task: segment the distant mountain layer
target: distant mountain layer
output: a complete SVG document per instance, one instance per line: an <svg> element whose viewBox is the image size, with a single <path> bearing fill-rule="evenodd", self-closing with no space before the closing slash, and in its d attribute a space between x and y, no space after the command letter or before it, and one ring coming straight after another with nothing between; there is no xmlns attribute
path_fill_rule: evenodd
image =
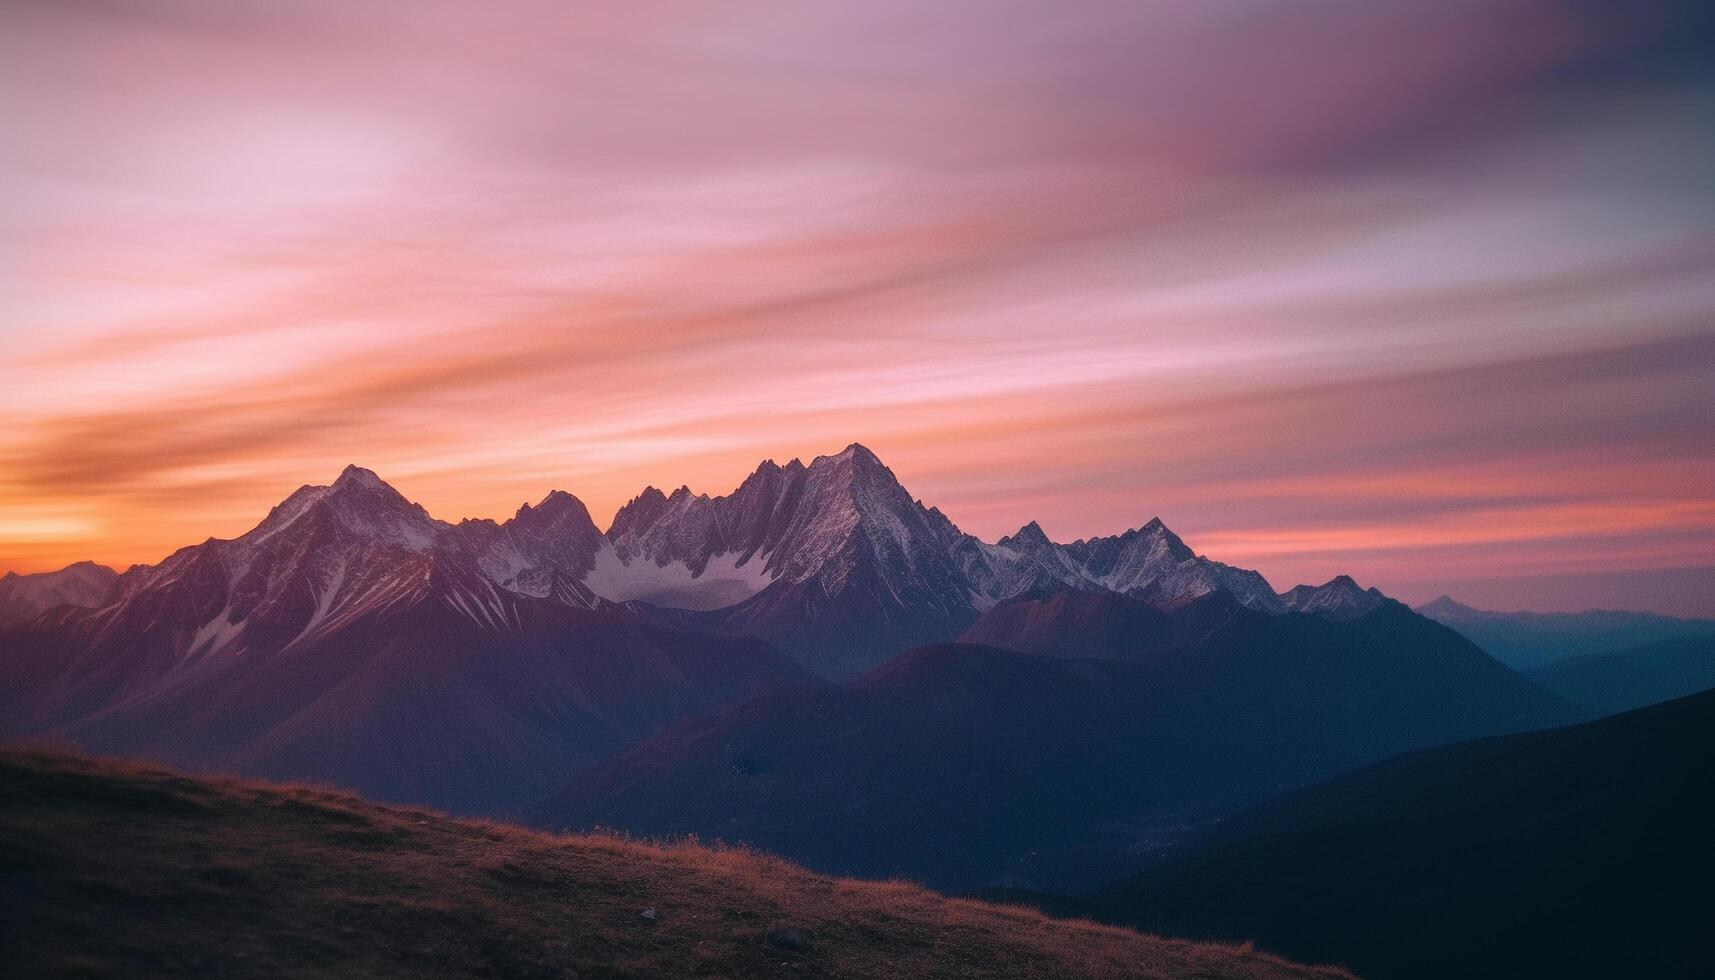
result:
<svg viewBox="0 0 1715 980"><path fill-rule="evenodd" d="M1480 735L1557 725L1582 716L1498 664L1458 635L1393 603L1350 621L1263 613L1219 592L1162 610L1130 597L1074 591L996 605L966 635L1021 645L1036 656L965 644L925 646L840 687L783 691L668 729L574 783L540 814L553 828L616 827L644 834L687 834L752 843L827 871L868 876L902 875L952 889L999 883L1066 889L1143 863L1212 816L1402 750ZM1103 659L1075 659L1083 636L1087 652Z"/></svg>
<svg viewBox="0 0 1715 980"><path fill-rule="evenodd" d="M496 825L459 822L432 813L390 809L317 790L187 778L155 769L40 755L0 753L0 942L9 976L682 977L1137 977L1277 980L1349 977L1337 969L1302 967L1249 949L1163 940L1116 928L1049 920L1034 912L948 899L905 884L822 878L768 857L682 845L664 849L606 837L555 838Z"/></svg>
<svg viewBox="0 0 1715 980"><path fill-rule="evenodd" d="M1517 670L1532 671L1555 662L1593 653L1604 653L1671 640L1694 638L1715 639L1715 620L1684 619L1639 612L1594 610L1578 613L1499 612L1476 609L1443 596L1418 608L1419 613L1457 629L1499 660Z"/></svg>
<svg viewBox="0 0 1715 980"><path fill-rule="evenodd" d="M1292 795L1232 820L1198 853L1090 893L1081 911L1150 929L1201 937L1244 937L1302 959L1342 962L1364 976L1389 980L1450 977L1687 977L1708 975L1710 926L1715 914L1715 691L1569 728L1495 738L1412 753Z"/></svg>
<svg viewBox="0 0 1715 980"><path fill-rule="evenodd" d="M92 562L80 562L55 572L21 575L10 572L0 579L0 628L29 621L50 609L66 605L86 608L101 605L111 593L119 574L109 568Z"/></svg>

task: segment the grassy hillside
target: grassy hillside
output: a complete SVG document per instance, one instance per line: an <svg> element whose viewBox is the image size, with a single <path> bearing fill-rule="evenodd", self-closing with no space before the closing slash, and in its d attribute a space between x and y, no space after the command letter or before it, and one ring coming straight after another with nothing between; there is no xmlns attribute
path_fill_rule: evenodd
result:
<svg viewBox="0 0 1715 980"><path fill-rule="evenodd" d="M814 875L768 856L688 845L659 847L606 837L556 837L414 810L386 808L318 789L186 777L158 769L44 753L0 752L0 958L10 975L425 975L631 977L645 976L1058 977L1336 978L1340 970L1302 967L1240 947L1164 940L1117 928L1048 919L1032 911L946 898L906 884L849 881Z"/></svg>

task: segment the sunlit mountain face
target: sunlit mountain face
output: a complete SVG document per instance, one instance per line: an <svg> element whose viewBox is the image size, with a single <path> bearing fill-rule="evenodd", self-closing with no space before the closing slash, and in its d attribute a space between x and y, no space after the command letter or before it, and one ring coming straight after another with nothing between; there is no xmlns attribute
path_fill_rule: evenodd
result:
<svg viewBox="0 0 1715 980"><path fill-rule="evenodd" d="M241 536L288 489L362 461L436 515L505 518L552 486L574 491L601 528L646 485L724 498L764 459L808 459L858 438L962 530L992 542L1034 519L1058 543L1115 536L1158 514L1208 553L1285 585L1350 575L1412 603L1445 593L1487 609L1632 608L1684 616L1715 614L1715 252L1709 19L1703 4L1528 0L1263 3L845 3L724 7L304 2L285 6L130 0L114 4L6 3L0 18L0 406L0 572L47 573L79 561L155 564L185 542ZM719 602L759 585L732 572Z"/></svg>

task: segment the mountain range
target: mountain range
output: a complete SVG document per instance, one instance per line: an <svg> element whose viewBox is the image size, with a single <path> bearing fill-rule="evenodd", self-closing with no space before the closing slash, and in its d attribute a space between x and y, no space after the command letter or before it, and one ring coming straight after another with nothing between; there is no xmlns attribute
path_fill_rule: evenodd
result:
<svg viewBox="0 0 1715 980"><path fill-rule="evenodd" d="M601 532L576 497L558 490L506 520L438 521L365 468L349 467L331 484L297 489L246 534L185 547L161 562L108 577L89 567L7 581L24 621L0 628L0 737L66 740L88 750L277 778L323 780L384 800L575 826L603 823L649 833L702 833L763 844L827 870L910 875L954 887L1004 881L1043 886L1085 882L1158 861L1202 823L1273 794L1407 749L1570 722L1589 715L1497 663L1462 636L1345 577L1277 594L1261 575L1198 555L1158 519L1118 535L1057 544L1033 522L993 544L979 540L909 494L874 454L856 444L835 455L761 466L726 497L644 489Z"/></svg>
<svg viewBox="0 0 1715 980"><path fill-rule="evenodd" d="M1523 672L1532 682L1572 703L1599 714L1611 714L1666 701L1715 687L1715 620L1677 618L1642 612L1593 610L1577 613L1500 612L1476 609L1444 596L1417 608L1420 613L1459 631L1501 661Z"/></svg>
<svg viewBox="0 0 1715 980"><path fill-rule="evenodd" d="M449 604L482 628L502 628L518 597L542 599L575 609L602 609L628 603L638 616L669 626L766 639L830 680L854 676L913 644L951 639L998 601L1058 585L1112 591L1163 603L1225 589L1249 607L1275 612L1298 607L1322 591L1301 587L1282 599L1259 574L1198 556L1157 519L1121 535L1057 544L1033 523L991 545L961 531L939 511L913 499L875 454L856 443L838 454L780 466L767 460L730 495L720 497L648 488L617 511L605 535L573 495L558 490L506 520L437 521L366 469L350 467L330 486L305 486L287 497L255 529L231 541L211 540L118 576L88 562L47 576L10 576L0 588L0 605L13 625L64 604L114 616L114 609L188 581L203 587L224 576L237 604L217 610L187 608L170 625L200 630L198 651L272 643L262 631L294 627L305 636L327 622L423 589L431 576ZM273 603L260 621L251 621L253 601Z"/></svg>

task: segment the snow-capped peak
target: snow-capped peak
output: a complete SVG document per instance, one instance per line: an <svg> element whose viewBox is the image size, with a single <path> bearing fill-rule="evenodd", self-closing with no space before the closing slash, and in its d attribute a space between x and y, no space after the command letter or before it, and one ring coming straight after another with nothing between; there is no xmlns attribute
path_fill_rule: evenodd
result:
<svg viewBox="0 0 1715 980"><path fill-rule="evenodd" d="M514 521L537 526L561 521L570 520L582 525L588 523L593 528L587 509L577 497L565 491L553 490L535 505L523 504L513 517Z"/></svg>
<svg viewBox="0 0 1715 980"><path fill-rule="evenodd" d="M10 571L0 578L0 625L28 621L48 609L61 605L94 607L102 604L112 592L118 575L113 569L84 560L57 571L21 575Z"/></svg>
<svg viewBox="0 0 1715 980"><path fill-rule="evenodd" d="M386 484L374 471L352 464L346 466L332 485L335 488L349 488L354 487L373 490L388 489L394 489Z"/></svg>
<svg viewBox="0 0 1715 980"><path fill-rule="evenodd" d="M1020 528L1016 533L998 540L997 545L1018 550L1033 549L1050 546L1054 544L1036 521L1032 520Z"/></svg>
<svg viewBox="0 0 1715 980"><path fill-rule="evenodd" d="M1282 602L1287 609L1300 612L1313 613L1336 619L1351 619L1365 614L1383 605L1388 600L1378 589L1365 589L1349 576L1341 574L1319 586L1300 585L1282 595Z"/></svg>

